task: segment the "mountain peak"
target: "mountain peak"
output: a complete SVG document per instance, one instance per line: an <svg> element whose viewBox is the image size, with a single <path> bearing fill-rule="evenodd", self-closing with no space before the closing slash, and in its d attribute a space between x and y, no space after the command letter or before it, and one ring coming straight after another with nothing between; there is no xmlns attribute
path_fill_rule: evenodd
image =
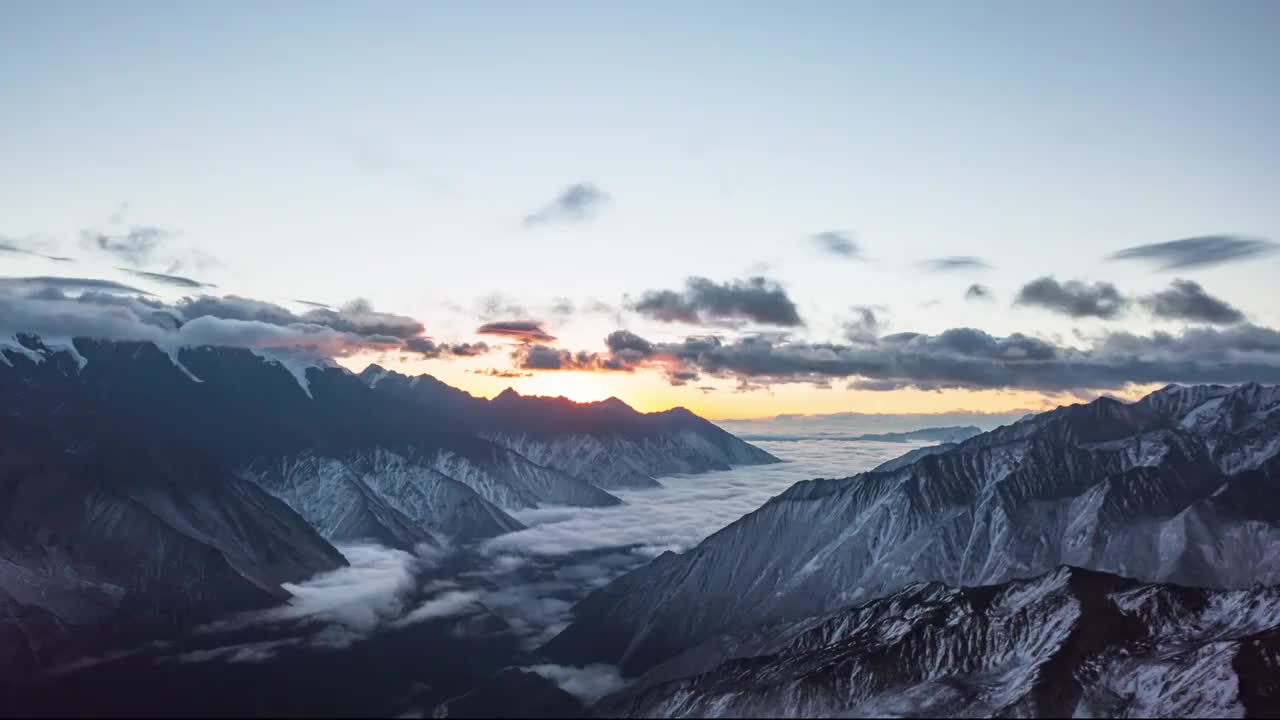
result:
<svg viewBox="0 0 1280 720"><path fill-rule="evenodd" d="M602 408L633 411L635 410L625 402L615 396L610 396L610 397L600 402L599 404Z"/></svg>
<svg viewBox="0 0 1280 720"><path fill-rule="evenodd" d="M523 397L513 387L508 387L492 399L496 402L500 401L505 402L516 400Z"/></svg>

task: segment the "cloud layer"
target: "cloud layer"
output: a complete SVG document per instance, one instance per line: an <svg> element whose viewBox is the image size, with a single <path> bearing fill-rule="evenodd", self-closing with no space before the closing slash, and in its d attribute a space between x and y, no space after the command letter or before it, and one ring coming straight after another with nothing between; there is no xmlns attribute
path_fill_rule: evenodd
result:
<svg viewBox="0 0 1280 720"><path fill-rule="evenodd" d="M1126 388L1133 384L1181 382L1194 383L1280 382L1280 332L1255 325L1240 324L1224 329L1193 327L1178 335L1160 332L1145 336L1122 332L1106 333L1084 349L1062 345L1016 333L1001 338L973 328L954 328L932 335L904 331L848 344L808 342L758 335L725 340L715 336L690 336L681 342L654 343L630 334L609 344L620 349L596 354L541 348L537 362L525 362L524 369L662 370L673 384L684 384L706 376L734 379L749 386L800 382L821 384L840 379L848 379L850 388L866 390L923 389L1026 389L1053 393Z"/></svg>

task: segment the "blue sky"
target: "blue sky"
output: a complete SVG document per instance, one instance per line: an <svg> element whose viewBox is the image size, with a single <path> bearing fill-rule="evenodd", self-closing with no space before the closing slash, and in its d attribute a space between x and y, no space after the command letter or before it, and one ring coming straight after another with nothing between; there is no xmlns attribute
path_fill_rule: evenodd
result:
<svg viewBox="0 0 1280 720"><path fill-rule="evenodd" d="M1172 274L1103 258L1124 247L1216 233L1280 239L1280 44L1280 4L1259 2L902 3L107 3L9 2L0 6L0 150L7 181L0 186L0 233L78 257L77 274L109 277L116 262L80 247L81 230L143 225L169 229L166 266L217 284L220 291L274 300L369 298L377 308L420 318L434 337L473 340L476 299L498 292L553 325L567 347L596 349L617 320L597 312L554 321L544 309L557 297L620 304L622 294L680 286L691 274L724 281L760 273L783 284L807 321L799 336L817 342L837 337L852 305L876 305L887 330L933 332L957 326L1070 338L1075 330L1177 328L1137 314L1116 320L1072 319L1009 304L1019 287L1037 276L1112 282L1128 294L1151 292L1184 275L1265 325L1280 324L1270 284L1280 264L1274 257ZM609 197L589 221L526 226L521 222L574 182L591 182ZM807 238L828 229L846 231L863 249L857 261L823 254ZM919 261L953 255L980 256L991 269L943 274L922 272ZM688 330L627 315L622 324L653 339L679 338ZM46 273L38 259L0 258L12 275ZM963 292L974 281L991 287L996 303L965 302Z"/></svg>

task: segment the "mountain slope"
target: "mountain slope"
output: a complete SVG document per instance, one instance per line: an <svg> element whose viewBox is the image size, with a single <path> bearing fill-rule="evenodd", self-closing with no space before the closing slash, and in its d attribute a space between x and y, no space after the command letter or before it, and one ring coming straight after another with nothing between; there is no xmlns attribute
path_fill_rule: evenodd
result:
<svg viewBox="0 0 1280 720"><path fill-rule="evenodd" d="M21 639L7 659L14 673L26 672L78 648L88 650L116 635L173 631L225 613L269 606L290 596L281 586L345 564L343 557L287 506L200 453L179 447L143 445L126 433L109 433L97 444L62 445L54 433L13 416L0 418L0 433L11 443L0 456L0 601L3 633Z"/></svg>
<svg viewBox="0 0 1280 720"><path fill-rule="evenodd" d="M1148 585L1110 575L1066 567L1032 579L963 590L932 583L914 584L886 598L814 620L810 628L753 657L730 661L707 673L606 699L595 711L604 716L655 717L991 716L1014 717L1134 716L1143 717L1273 716L1280 711L1280 687L1274 672L1280 664L1280 588L1213 592L1171 585Z"/></svg>
<svg viewBox="0 0 1280 720"><path fill-rule="evenodd" d="M667 553L593 593L575 607L575 620L544 649L561 663L611 662L632 676L718 635L818 614L858 601L888 595L916 581L934 581L956 586L998 583L1068 564L1149 580L1218 587L1280 582L1280 389L1247 385L1238 387L1168 388L1130 406L1110 399L1062 408L1003 427L905 465L849 478L801 482L684 554Z"/></svg>

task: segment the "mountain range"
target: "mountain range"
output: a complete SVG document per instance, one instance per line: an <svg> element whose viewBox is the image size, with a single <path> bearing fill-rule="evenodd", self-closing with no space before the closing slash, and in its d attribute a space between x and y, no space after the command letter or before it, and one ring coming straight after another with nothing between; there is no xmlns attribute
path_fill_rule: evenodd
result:
<svg viewBox="0 0 1280 720"><path fill-rule="evenodd" d="M1033 416L958 443L930 449L857 476L801 482L682 554L670 552L596 590L574 607L575 620L543 649L563 664L611 663L633 678L682 656L684 673L701 672L738 654L731 636L830 612L895 593L922 581L957 587L997 584L1039 575L1065 564L1146 581L1235 589L1280 581L1280 389L1251 385L1168 387L1130 405L1106 398Z"/></svg>
<svg viewBox="0 0 1280 720"><path fill-rule="evenodd" d="M490 401L470 396L427 376L412 378L373 367L362 373L239 349L199 347L168 353L150 343L80 340L49 343L21 334L0 351L0 523L0 666L30 670L90 638L100 646L149 628L180 629L219 615L279 603L290 595L282 586L346 564L333 542L365 540L404 549L473 542L524 527L509 513L548 504L596 507L622 502L605 488L657 485L656 476L778 460L683 409L643 415L615 399L582 405L562 398L527 398L509 391Z"/></svg>

